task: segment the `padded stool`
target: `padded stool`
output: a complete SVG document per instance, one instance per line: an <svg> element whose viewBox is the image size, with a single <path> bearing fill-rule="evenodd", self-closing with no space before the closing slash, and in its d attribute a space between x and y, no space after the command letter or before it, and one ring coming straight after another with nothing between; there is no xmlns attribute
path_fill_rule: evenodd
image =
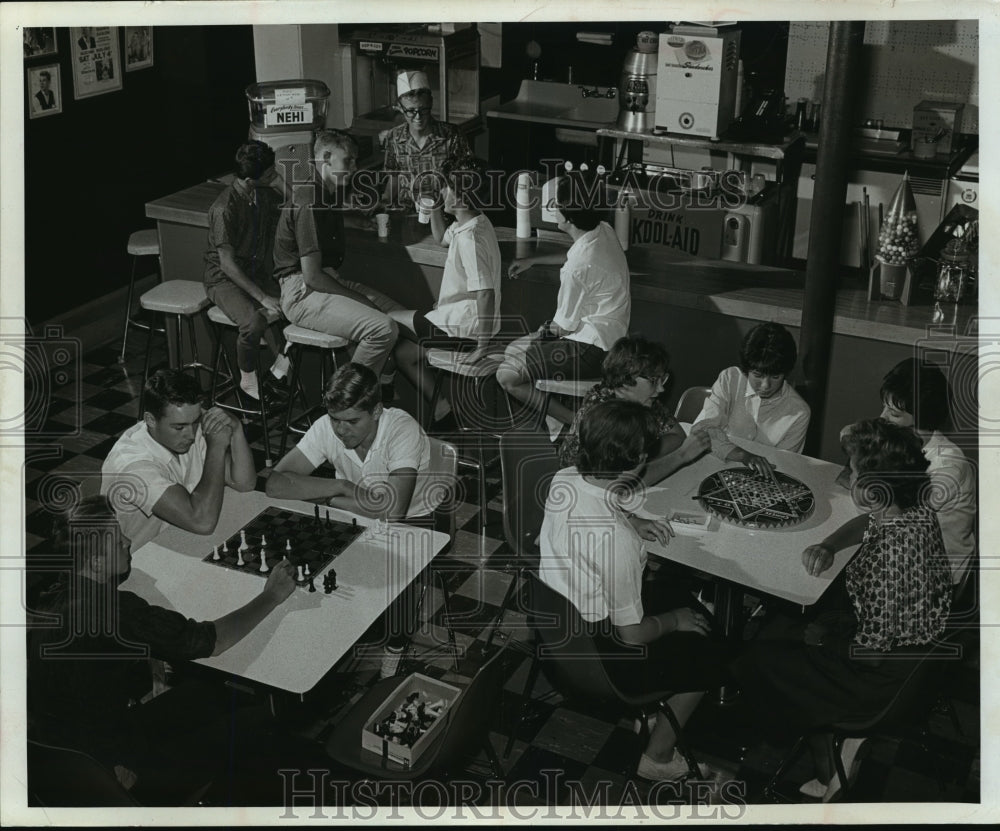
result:
<svg viewBox="0 0 1000 831"><path fill-rule="evenodd" d="M134 327L148 332L151 325L135 320L132 316L137 265L139 257L152 256L157 258L157 270L159 274L159 255L160 251L158 233L156 229L144 229L132 233L129 238L127 246L127 252L132 258L132 264L129 282L125 318L123 328L122 345L118 363L124 363L127 345L127 341L130 327ZM164 332L162 328L156 331Z"/></svg>
<svg viewBox="0 0 1000 831"><path fill-rule="evenodd" d="M546 394L539 412L537 426L539 430L545 430L550 400L553 395L560 395L582 399L600 379L570 380L561 381L550 379L537 379L535 383L535 389Z"/></svg>
<svg viewBox="0 0 1000 831"><path fill-rule="evenodd" d="M203 283L199 281L179 280L168 280L145 292L140 299L140 304L143 309L163 316L165 320L169 315L174 318L177 343L177 360L170 365L175 369L192 369L213 372L213 368L200 362L193 318L210 305ZM187 320L192 357L192 361L183 364L182 349L182 318ZM149 373L153 334L151 330L148 336L143 375L143 391L145 380ZM143 393L140 393L139 418L143 415Z"/></svg>
<svg viewBox="0 0 1000 831"><path fill-rule="evenodd" d="M255 400L240 388L238 374L234 370L223 342L225 328L239 328L237 324L219 307L213 305L208 308L208 317L212 324L216 345L210 401L212 405L241 414L245 424L249 415L257 415L261 420L265 453L265 466L269 468L273 466L269 428L269 416L263 388L264 376L261 369L260 350L257 351L257 373L260 397ZM225 403L219 399L231 393L235 394L236 404ZM279 314L265 310L268 322L272 323L280 318ZM220 367L220 363L224 363L226 368L224 374ZM260 345L265 346L266 342L261 338ZM223 378L220 384L220 374Z"/></svg>
<svg viewBox="0 0 1000 831"><path fill-rule="evenodd" d="M323 409L321 404L313 407L308 406L300 380L300 371L303 348L319 349L323 351L320 368L321 399L326 386L328 374L335 372L337 367L334 351L349 346L349 341L341 337L291 324L282 330L286 341L286 352L292 364L288 403L282 431L279 453L279 459L284 457L289 432L293 431L300 435L305 433L311 423L310 416L314 411ZM303 418L307 425L303 430L292 425L292 408L297 393L303 407Z"/></svg>
<svg viewBox="0 0 1000 831"><path fill-rule="evenodd" d="M425 422L425 429L429 428L441 393L446 373L474 379L480 391L484 380L495 376L497 368L504 358L502 354L491 354L484 360L471 364L461 360L462 352L440 349L429 349L426 354L428 365L436 370L434 387ZM471 436L476 443L473 457L463 454L459 454L459 464L477 471L481 529L486 529L487 509L485 472L489 464L499 461L499 455L487 460L484 439L488 437L499 439L501 431L462 423L462 417L456 408L454 412L459 434Z"/></svg>

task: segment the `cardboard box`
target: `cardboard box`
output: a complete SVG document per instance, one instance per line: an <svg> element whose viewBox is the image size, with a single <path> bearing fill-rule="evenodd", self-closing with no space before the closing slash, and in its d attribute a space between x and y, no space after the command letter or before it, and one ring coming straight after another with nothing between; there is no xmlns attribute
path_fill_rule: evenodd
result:
<svg viewBox="0 0 1000 831"><path fill-rule="evenodd" d="M414 764L424 751L445 728L449 720L449 711L462 690L457 687L434 679L419 673L413 673L402 682L376 711L362 729L362 747L380 755L387 755L389 759L408 767ZM396 743L385 737L377 735L373 729L376 724L389 716L405 702L406 698L414 692L424 693L431 702L444 698L445 706L440 715L412 746Z"/></svg>
<svg viewBox="0 0 1000 831"><path fill-rule="evenodd" d="M947 131L936 143L936 154L950 154L957 141L957 137L961 130L962 113L964 108L964 104L940 101L924 100L914 108L911 147L913 149L918 138L932 138L943 128Z"/></svg>

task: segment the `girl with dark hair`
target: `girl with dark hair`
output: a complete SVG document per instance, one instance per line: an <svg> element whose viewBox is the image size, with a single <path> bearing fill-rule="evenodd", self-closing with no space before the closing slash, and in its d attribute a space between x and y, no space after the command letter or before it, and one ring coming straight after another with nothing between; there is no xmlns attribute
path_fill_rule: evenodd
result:
<svg viewBox="0 0 1000 831"><path fill-rule="evenodd" d="M743 690L766 730L784 740L843 720L872 717L885 707L921 656L944 631L950 607L950 574L935 513L922 504L928 489L927 466L918 438L909 430L875 419L853 424L843 442L851 462L853 498L868 515L863 542L846 567L846 587L851 603L849 623L835 629L810 626L802 639L760 639L735 665ZM810 737L818 777L802 786L802 793L830 801L840 788L826 734L812 733ZM818 578L831 567L836 552L851 544L848 522L822 542L805 549L801 558L808 573ZM862 740L847 738L842 745L843 770L853 774Z"/></svg>
<svg viewBox="0 0 1000 831"><path fill-rule="evenodd" d="M654 484L695 459L709 448L707 433L697 431L687 438L677 422L664 406L660 397L669 378L669 355L661 345L638 335L631 335L618 340L604 359L602 381L594 386L583 399L559 448L560 461L567 466L575 464L580 447L579 433L583 420L595 405L604 401L615 400L635 401L648 407L655 420L657 439L641 477L645 483Z"/></svg>
<svg viewBox="0 0 1000 831"><path fill-rule="evenodd" d="M753 454L734 443L732 438L742 438L798 453L802 451L810 418L810 408L802 398L784 379L795 365L797 354L795 342L788 330L779 324L768 321L755 327L745 336L740 349L740 365L727 368L719 375L701 412L693 423L692 431L705 430L711 439L712 453L725 461L735 461L749 466L762 475L769 475L773 466L766 458Z"/></svg>
<svg viewBox="0 0 1000 831"><path fill-rule="evenodd" d="M609 675L625 690L675 690L668 702L683 726L707 689L722 682L724 661L721 645L710 637L710 615L688 593L666 581L644 581L647 556L642 539L666 544L674 532L663 519L637 517L639 499L634 491L635 481L658 437L656 420L649 408L632 401L612 400L596 404L582 421L577 466L558 471L551 484L540 537L540 579L574 606L601 648ZM674 780L688 772L685 762L675 754L676 737L664 715L660 714L638 767L639 775L652 780ZM636 644L646 647L637 656Z"/></svg>

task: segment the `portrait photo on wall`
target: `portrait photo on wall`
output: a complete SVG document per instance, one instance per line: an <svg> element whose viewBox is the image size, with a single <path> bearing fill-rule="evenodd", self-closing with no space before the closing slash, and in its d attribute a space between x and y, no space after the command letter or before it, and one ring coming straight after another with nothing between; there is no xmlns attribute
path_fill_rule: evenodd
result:
<svg viewBox="0 0 1000 831"><path fill-rule="evenodd" d="M147 26L140 26L136 27L125 27L124 41L125 45L125 65L126 71L130 71L148 68L153 66L153 45L152 28Z"/></svg>
<svg viewBox="0 0 1000 831"><path fill-rule="evenodd" d="M80 99L122 89L119 39L117 27L97 26L95 27L74 27L70 28L74 91L75 98Z"/></svg>
<svg viewBox="0 0 1000 831"><path fill-rule="evenodd" d="M60 78L60 68L58 64L52 64L26 68L26 76L28 107L29 115L31 119L62 113L62 96Z"/></svg>
<svg viewBox="0 0 1000 831"><path fill-rule="evenodd" d="M38 57L56 54L57 48L54 27L23 27L23 40L24 58Z"/></svg>

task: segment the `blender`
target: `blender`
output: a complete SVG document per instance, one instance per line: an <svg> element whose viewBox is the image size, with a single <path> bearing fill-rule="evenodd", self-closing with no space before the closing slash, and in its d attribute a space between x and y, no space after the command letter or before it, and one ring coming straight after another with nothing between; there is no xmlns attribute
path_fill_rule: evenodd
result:
<svg viewBox="0 0 1000 831"><path fill-rule="evenodd" d="M622 68L619 97L621 109L618 121L618 128L631 132L651 132L654 122L654 113L656 97L656 86L658 35L649 31L638 32L636 45L627 55Z"/></svg>

